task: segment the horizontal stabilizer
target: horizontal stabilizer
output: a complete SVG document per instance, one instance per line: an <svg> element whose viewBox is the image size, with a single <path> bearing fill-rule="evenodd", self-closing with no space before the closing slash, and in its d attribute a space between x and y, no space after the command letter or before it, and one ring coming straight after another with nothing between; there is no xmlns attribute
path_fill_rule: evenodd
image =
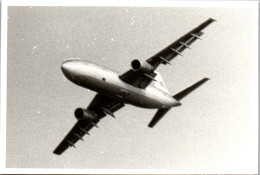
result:
<svg viewBox="0 0 260 175"><path fill-rule="evenodd" d="M177 100L178 101L180 101L182 99L194 90L200 86L208 80L209 80L209 78L205 78L201 80L189 87L180 92L173 96L173 98Z"/></svg>
<svg viewBox="0 0 260 175"><path fill-rule="evenodd" d="M158 110L153 118L149 124L148 127L152 128L164 115L168 112L170 108L166 109L160 109Z"/></svg>

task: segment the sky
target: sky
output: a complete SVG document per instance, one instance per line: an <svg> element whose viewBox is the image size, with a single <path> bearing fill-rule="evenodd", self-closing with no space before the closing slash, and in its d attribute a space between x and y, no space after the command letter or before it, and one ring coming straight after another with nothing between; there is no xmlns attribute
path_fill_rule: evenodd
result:
<svg viewBox="0 0 260 175"><path fill-rule="evenodd" d="M231 170L257 171L257 138L253 128L257 125L255 115L252 111L252 97L253 23L254 25L252 8L232 8L214 7L208 8L172 7L33 7L8 7L8 42L7 65L7 119L6 167L11 168L68 168L101 169L160 169ZM73 114L75 109L79 107L87 107L96 93L75 85L65 78L60 69L61 63L65 60L71 58L83 58L115 71L121 74L130 69L130 64L133 59L145 60L159 51L210 17L218 20L204 30L203 40L199 40L193 43L191 50L187 49L183 52L184 57L177 57L172 61L172 65L160 66L158 70L161 74L169 91L174 94L180 91L205 77L210 77L209 81L182 101L182 106L171 109L153 129L146 127L155 113L156 109L143 109L128 105L115 113L117 118L106 117L99 122L99 129L95 128L90 131L90 136L84 136L84 142L76 142L76 149L70 148L60 156L54 155L52 152L77 121Z"/></svg>

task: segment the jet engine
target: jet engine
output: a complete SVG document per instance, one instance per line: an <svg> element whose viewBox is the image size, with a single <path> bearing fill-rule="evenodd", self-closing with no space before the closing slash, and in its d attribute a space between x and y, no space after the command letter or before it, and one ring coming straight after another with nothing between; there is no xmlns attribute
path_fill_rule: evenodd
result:
<svg viewBox="0 0 260 175"><path fill-rule="evenodd" d="M153 65L152 67L149 63L145 62L141 62L137 59L136 59L132 61L131 64L132 70L145 73L148 73L153 71Z"/></svg>
<svg viewBox="0 0 260 175"><path fill-rule="evenodd" d="M75 117L79 120L83 119L87 120L91 120L95 119L95 118L92 113L88 110L87 109L77 108L74 113Z"/></svg>

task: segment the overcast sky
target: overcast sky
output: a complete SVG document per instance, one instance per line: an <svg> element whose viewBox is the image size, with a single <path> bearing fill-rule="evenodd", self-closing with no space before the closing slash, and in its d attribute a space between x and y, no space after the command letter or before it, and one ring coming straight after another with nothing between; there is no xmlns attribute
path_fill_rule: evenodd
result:
<svg viewBox="0 0 260 175"><path fill-rule="evenodd" d="M252 75L252 46L253 14L251 8L160 8L114 7L8 7L8 45L7 124L7 144L6 159L7 167L15 168L159 168L208 170L231 169L257 170L257 150L252 131L254 121L251 107ZM157 110L139 108L127 105L116 113L116 119L108 117L99 122L99 129L95 128L91 130L90 135L84 137L85 141L76 143L76 149L70 148L60 156L54 155L52 152L76 122L73 112L77 107L87 107L96 93L77 86L66 79L63 75L60 68L62 62L69 58L83 58L116 71L121 74L130 69L130 62L135 59L145 60L159 51L181 36L211 17L218 20L204 30L203 41L199 40L192 44L192 49L183 51L184 57L178 57L172 61L172 65L160 66L158 70L162 75L169 90L173 95L204 77L209 77L210 81L182 101L183 106L171 109L153 129L146 127Z"/></svg>

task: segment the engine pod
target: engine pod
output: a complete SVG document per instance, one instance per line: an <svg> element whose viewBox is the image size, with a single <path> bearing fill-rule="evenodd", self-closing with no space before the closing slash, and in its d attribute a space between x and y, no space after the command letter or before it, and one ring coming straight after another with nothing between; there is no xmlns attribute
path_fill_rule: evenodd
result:
<svg viewBox="0 0 260 175"><path fill-rule="evenodd" d="M88 110L87 109L77 108L74 113L75 117L79 120L82 119L91 120L95 119L95 118L92 113Z"/></svg>
<svg viewBox="0 0 260 175"><path fill-rule="evenodd" d="M145 62L141 62L137 59L136 59L132 61L131 64L132 70L139 72L148 73L153 71L153 65L152 67L149 63Z"/></svg>

